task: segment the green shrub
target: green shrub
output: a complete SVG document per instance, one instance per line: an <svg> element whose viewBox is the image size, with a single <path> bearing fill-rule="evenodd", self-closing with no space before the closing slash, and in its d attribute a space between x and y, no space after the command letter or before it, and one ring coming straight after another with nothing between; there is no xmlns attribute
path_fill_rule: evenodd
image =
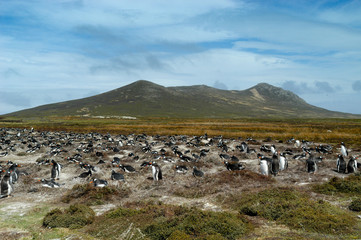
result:
<svg viewBox="0 0 361 240"><path fill-rule="evenodd" d="M327 182L322 184L316 185L312 188L316 191L320 193L327 194L341 193L352 194L361 195L361 176L359 175L351 175L346 178L342 179L337 177L334 177Z"/></svg>
<svg viewBox="0 0 361 240"><path fill-rule="evenodd" d="M120 238L124 231L132 224L149 239L227 239L238 239L252 228L251 226L241 215L232 213L202 211L198 209L162 204L147 204L138 209L118 208L107 213L99 217L96 222L90 226L88 232L95 237L102 236L105 238ZM114 229L108 237L106 229Z"/></svg>
<svg viewBox="0 0 361 240"><path fill-rule="evenodd" d="M80 204L72 205L67 209L64 212L57 208L51 211L44 217L43 222L43 227L54 228L61 227L65 228L69 228L73 229L80 228L93 222L95 215L94 211L87 206Z"/></svg>
<svg viewBox="0 0 361 240"><path fill-rule="evenodd" d="M353 200L349 206L349 209L353 211L359 211L357 212L361 211L361 198L356 198L358 199Z"/></svg>
<svg viewBox="0 0 361 240"><path fill-rule="evenodd" d="M307 231L323 233L332 233L336 232L343 233L348 233L355 224L350 215L346 212L324 201L316 201L312 200L306 195L291 189L283 188L273 188L256 193L244 196L238 204L240 205L240 211L241 213L253 216L258 215L270 220L277 221L290 227L298 229L303 229Z"/></svg>

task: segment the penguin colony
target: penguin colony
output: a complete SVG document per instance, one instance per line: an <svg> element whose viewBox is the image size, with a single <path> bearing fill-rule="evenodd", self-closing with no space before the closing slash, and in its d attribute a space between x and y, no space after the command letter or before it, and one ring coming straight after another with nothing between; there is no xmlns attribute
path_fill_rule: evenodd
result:
<svg viewBox="0 0 361 240"><path fill-rule="evenodd" d="M246 169L250 169L262 175L276 177L286 171L292 171L289 165L298 166L303 165L303 173L308 174L316 174L324 158L334 160L334 168L328 170L343 174L356 173L360 166L355 155L346 146L343 142L336 146L326 145L318 145L311 142L292 139L282 144L263 144L264 142L255 140L251 138L245 140L239 139L226 139L221 136L216 137L200 136L148 136L144 134L116 135L93 133L83 134L68 132L55 132L37 131L25 129L11 129L1 128L0 133L0 163L1 193L0 198L11 196L16 190L16 184L23 174L37 177L39 186L50 188L59 188L68 183L60 183L64 169L75 169L77 173L72 177L73 181L79 181L91 183L96 187L104 187L113 182L126 182L128 176L141 172L149 175L155 182L167 180L167 175L176 174L190 176L199 179L206 176L210 165L222 166L222 171L242 171ZM41 158L37 159L35 164L41 169L48 172L47 176L38 176L38 171L29 171L17 163L7 160L10 155L15 156L20 152L24 152L29 155L42 152ZM250 162L257 163L257 169L249 168Z"/></svg>

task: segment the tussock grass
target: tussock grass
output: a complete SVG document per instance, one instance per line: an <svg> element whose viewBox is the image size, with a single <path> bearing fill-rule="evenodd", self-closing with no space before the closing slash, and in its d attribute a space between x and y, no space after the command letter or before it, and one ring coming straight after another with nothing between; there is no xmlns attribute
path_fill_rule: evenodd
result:
<svg viewBox="0 0 361 240"><path fill-rule="evenodd" d="M202 211L198 209L178 206L159 204L146 204L138 209L133 209L119 208L109 212L100 217L91 225L85 230L95 237L100 237L106 239L118 239L133 223L135 228L138 228L140 233L144 234L149 239L231 239L237 239L251 230L252 226L239 214L220 212L214 212Z"/></svg>
<svg viewBox="0 0 361 240"><path fill-rule="evenodd" d="M97 188L90 184L77 184L63 196L62 195L61 201L65 203L80 203L85 204L90 206L95 205L102 205L103 203L112 201L117 198L124 198L130 195L130 189L123 187L119 188L114 186L109 186L101 188Z"/></svg>
<svg viewBox="0 0 361 240"><path fill-rule="evenodd" d="M58 208L52 210L46 214L43 220L43 226L49 228L58 228L58 227L74 229L80 228L93 222L95 215L93 210L87 206L80 204L75 204L77 205L72 205L67 209L63 211Z"/></svg>
<svg viewBox="0 0 361 240"><path fill-rule="evenodd" d="M329 195L336 194L343 194L356 195L360 196L361 194L361 175L357 174L359 175L351 175L343 179L336 177L334 177L327 182L322 184L315 185L313 186L313 190L320 193Z"/></svg>
<svg viewBox="0 0 361 240"><path fill-rule="evenodd" d="M241 196L234 195L225 200L232 208L237 209L242 213L251 216L259 216L269 220L278 222L294 229L299 229L308 232L313 232L325 234L335 234L335 233L348 235L354 233L354 229L356 222L353 215L344 210L332 205L325 201L317 201L313 200L306 194L293 189L285 188L272 188L254 193L244 194Z"/></svg>
<svg viewBox="0 0 361 240"><path fill-rule="evenodd" d="M18 121L0 121L0 127L9 127L28 128L33 127L37 130L65 131L74 132L95 132L120 134L136 134L145 133L149 135L202 135L206 133L210 136L217 136L221 135L230 138L244 138L251 137L260 139L271 138L285 141L293 137L297 139L305 139L311 141L333 143L337 144L342 141L349 145L359 144L361 141L361 119L285 119L281 120L273 119L194 119L184 118L180 119L170 118L145 118L133 120L121 119L100 119L76 117L50 117L42 119L21 119Z"/></svg>

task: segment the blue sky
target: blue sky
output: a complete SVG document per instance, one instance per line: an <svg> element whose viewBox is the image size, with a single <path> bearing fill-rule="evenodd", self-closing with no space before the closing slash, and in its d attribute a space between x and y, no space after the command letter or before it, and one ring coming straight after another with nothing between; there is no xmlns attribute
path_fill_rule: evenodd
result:
<svg viewBox="0 0 361 240"><path fill-rule="evenodd" d="M145 79L164 86L179 86L204 84L222 89L243 90L262 82L268 83L294 92L311 104L331 110L361 114L361 0L348 1L270 0L207 0L203 1L185 0L111 0L53 0L0 0L0 114L7 113L44 104L90 96L117 88L141 79Z"/></svg>

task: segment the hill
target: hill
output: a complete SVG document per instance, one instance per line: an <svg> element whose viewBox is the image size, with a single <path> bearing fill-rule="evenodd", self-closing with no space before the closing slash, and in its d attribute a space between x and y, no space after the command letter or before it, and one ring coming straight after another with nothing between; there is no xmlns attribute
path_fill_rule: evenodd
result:
<svg viewBox="0 0 361 240"><path fill-rule="evenodd" d="M123 116L146 117L166 117L189 118L355 118L360 116L356 115L331 111L314 106L309 104L292 92L265 83L261 83L248 89L240 91L232 90L222 90L203 85L176 87L164 87L145 80L140 80L133 83L117 89L94 96L81 99L45 105L8 114L7 116L21 117L44 116L71 116L75 115L96 116Z"/></svg>

